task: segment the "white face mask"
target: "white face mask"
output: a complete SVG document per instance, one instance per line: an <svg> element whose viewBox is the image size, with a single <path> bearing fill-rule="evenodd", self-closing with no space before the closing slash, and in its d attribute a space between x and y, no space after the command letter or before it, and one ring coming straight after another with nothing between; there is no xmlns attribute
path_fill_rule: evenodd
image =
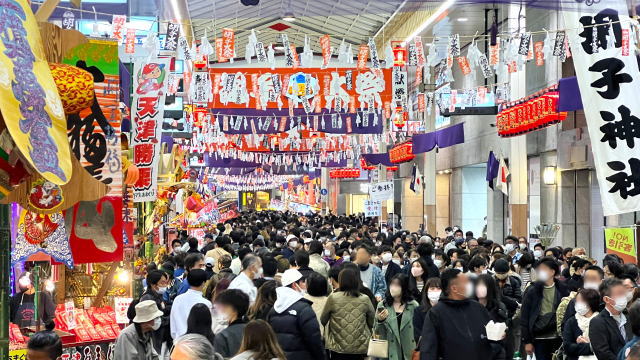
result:
<svg viewBox="0 0 640 360"><path fill-rule="evenodd" d="M628 291L626 295L627 302L631 302L632 299L634 295L634 291L632 290L630 291Z"/></svg>
<svg viewBox="0 0 640 360"><path fill-rule="evenodd" d="M158 289L158 293L160 294L164 294L166 292L167 288L168 287L159 287Z"/></svg>
<svg viewBox="0 0 640 360"><path fill-rule="evenodd" d="M331 251L327 249L325 249L324 252L324 256L328 256L327 257L331 255Z"/></svg>
<svg viewBox="0 0 640 360"><path fill-rule="evenodd" d="M534 257L536 258L540 258L544 255L543 254L542 250L534 250Z"/></svg>
<svg viewBox="0 0 640 360"><path fill-rule="evenodd" d="M253 277L255 278L253 279L258 279L262 277L263 275L263 269L261 266L256 273L255 273Z"/></svg>
<svg viewBox="0 0 640 360"><path fill-rule="evenodd" d="M430 301L433 302L437 302L439 299L441 295L441 290L431 290L427 292L427 296Z"/></svg>
<svg viewBox="0 0 640 360"><path fill-rule="evenodd" d="M623 311L626 307L628 302L626 296L622 296L615 299L615 303L613 306L615 310L619 311Z"/></svg>
<svg viewBox="0 0 640 360"><path fill-rule="evenodd" d="M511 243L509 243L505 245L505 249L506 253L509 253L513 251L514 249L515 251L515 245Z"/></svg>
<svg viewBox="0 0 640 360"><path fill-rule="evenodd" d="M521 250L525 250L527 247L527 245L523 243L521 243L520 242L519 247Z"/></svg>
<svg viewBox="0 0 640 360"><path fill-rule="evenodd" d="M465 295L467 298L471 298L474 294L474 287L472 282L468 282L465 289Z"/></svg>
<svg viewBox="0 0 640 360"><path fill-rule="evenodd" d="M435 267L441 268L443 264L443 260L439 259L435 259L434 262L434 264L437 266Z"/></svg>
<svg viewBox="0 0 640 360"><path fill-rule="evenodd" d="M481 271L481 274L486 274L489 272L487 271L489 270L485 269Z"/></svg>
<svg viewBox="0 0 640 360"><path fill-rule="evenodd" d="M582 316L584 316L589 310L588 306L584 303L580 302L576 302L575 305L575 309L576 313Z"/></svg>
<svg viewBox="0 0 640 360"><path fill-rule="evenodd" d="M401 263L402 262L398 259L392 259L392 262L396 263L394 264L400 265Z"/></svg>
<svg viewBox="0 0 640 360"><path fill-rule="evenodd" d="M592 289L598 291L599 287L600 284L595 282L586 282L583 284L583 288L586 289Z"/></svg>
<svg viewBox="0 0 640 360"><path fill-rule="evenodd" d="M460 272L464 272L464 268L462 267L456 267L455 269L459 270Z"/></svg>
<svg viewBox="0 0 640 360"><path fill-rule="evenodd" d="M537 273L538 280L542 281L543 282L547 282L550 278L550 276L548 272L543 270L538 270Z"/></svg>
<svg viewBox="0 0 640 360"><path fill-rule="evenodd" d="M402 293L402 289L401 287L396 285L393 285L389 287L389 289L390 295L393 297L397 297L401 295Z"/></svg>
<svg viewBox="0 0 640 360"><path fill-rule="evenodd" d="M290 248L297 248L298 244L298 242L296 241L290 241L289 244Z"/></svg>
<svg viewBox="0 0 640 360"><path fill-rule="evenodd" d="M343 261L345 262L349 262L350 260L350 255L344 255L343 257Z"/></svg>
<svg viewBox="0 0 640 360"><path fill-rule="evenodd" d="M392 260L392 256L394 256L390 253L384 253L381 258L384 263L388 263Z"/></svg>
<svg viewBox="0 0 640 360"><path fill-rule="evenodd" d="M158 318L154 319L154 323L152 327L152 328L154 331L159 329L160 328L162 323L162 320L159 316Z"/></svg>

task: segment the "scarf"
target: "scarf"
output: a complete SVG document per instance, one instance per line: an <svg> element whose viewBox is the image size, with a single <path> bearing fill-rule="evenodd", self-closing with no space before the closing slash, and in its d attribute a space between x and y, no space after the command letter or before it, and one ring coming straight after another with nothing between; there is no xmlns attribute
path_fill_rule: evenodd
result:
<svg viewBox="0 0 640 360"><path fill-rule="evenodd" d="M588 337L589 331L589 326L591 321L594 317L598 315L598 312L594 312L591 317L588 318L579 314L575 315L579 329L582 330L583 335L584 337ZM589 355L587 356L581 356L580 355L579 360L596 360L596 359L595 355Z"/></svg>

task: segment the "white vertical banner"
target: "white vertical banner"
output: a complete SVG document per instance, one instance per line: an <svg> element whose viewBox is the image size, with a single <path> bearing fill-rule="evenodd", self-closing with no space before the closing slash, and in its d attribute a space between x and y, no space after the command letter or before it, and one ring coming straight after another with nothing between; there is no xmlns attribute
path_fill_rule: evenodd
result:
<svg viewBox="0 0 640 360"><path fill-rule="evenodd" d="M139 170L139 180L134 184L133 202L156 201L157 191L158 162L160 157L162 128L166 92L167 76L169 69L170 58L154 59L136 62L134 69L134 96L131 110L133 121L131 143L134 150L134 163Z"/></svg>
<svg viewBox="0 0 640 360"><path fill-rule="evenodd" d="M567 36L569 40L587 122L605 216L615 215L640 210L640 101L638 101L638 90L640 86L640 73L634 51L635 45L627 40L632 32L626 0L608 0L600 2L573 2L565 8L563 12Z"/></svg>

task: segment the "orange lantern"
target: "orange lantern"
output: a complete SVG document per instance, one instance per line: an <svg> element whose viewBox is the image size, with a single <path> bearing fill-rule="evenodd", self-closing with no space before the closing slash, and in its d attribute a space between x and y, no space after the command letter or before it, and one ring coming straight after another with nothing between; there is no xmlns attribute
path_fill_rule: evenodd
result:
<svg viewBox="0 0 640 360"><path fill-rule="evenodd" d="M405 142L394 147L390 150L389 155L390 161L393 163L401 163L409 161L415 158L415 154L413 154L412 149L412 142Z"/></svg>
<svg viewBox="0 0 640 360"><path fill-rule="evenodd" d="M406 65L407 52L404 41L391 41L391 43L394 59L394 66L395 66L401 67Z"/></svg>
<svg viewBox="0 0 640 360"><path fill-rule="evenodd" d="M399 105L396 109L395 115L393 120L393 124L397 127L402 129L405 125L408 119L408 113L404 111L403 107Z"/></svg>

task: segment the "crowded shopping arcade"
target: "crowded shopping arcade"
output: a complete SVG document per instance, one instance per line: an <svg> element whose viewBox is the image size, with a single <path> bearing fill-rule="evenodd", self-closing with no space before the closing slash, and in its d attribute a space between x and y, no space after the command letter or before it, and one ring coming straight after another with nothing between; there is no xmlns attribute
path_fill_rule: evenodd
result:
<svg viewBox="0 0 640 360"><path fill-rule="evenodd" d="M0 360L640 360L640 248L640 0L0 0Z"/></svg>

